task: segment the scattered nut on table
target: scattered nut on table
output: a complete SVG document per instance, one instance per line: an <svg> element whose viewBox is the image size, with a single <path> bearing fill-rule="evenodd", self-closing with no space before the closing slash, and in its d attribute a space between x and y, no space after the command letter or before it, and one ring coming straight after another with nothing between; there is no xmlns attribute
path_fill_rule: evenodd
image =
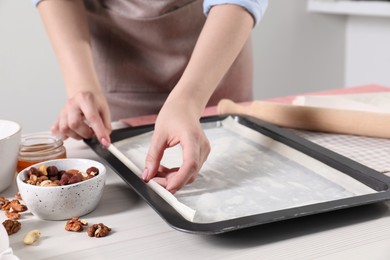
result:
<svg viewBox="0 0 390 260"><path fill-rule="evenodd" d="M14 212L23 212L27 210L27 207L19 202L19 200L15 199L10 202L10 206Z"/></svg>
<svg viewBox="0 0 390 260"><path fill-rule="evenodd" d="M37 229L33 230L32 230L27 233L26 234L23 239L23 241L26 245L30 245L37 241L40 237L41 235L41 231Z"/></svg>
<svg viewBox="0 0 390 260"><path fill-rule="evenodd" d="M89 227L87 232L89 237L95 237L97 238L107 236L111 230L112 229L108 227L103 224L104 223L98 223L100 224L95 224Z"/></svg>
<svg viewBox="0 0 390 260"><path fill-rule="evenodd" d="M17 212L13 211L11 207L9 211L6 211L4 212L7 218L11 220L16 220L20 218L22 216Z"/></svg>
<svg viewBox="0 0 390 260"><path fill-rule="evenodd" d="M77 217L74 217L70 220L68 220L65 226L65 230L70 231L77 232L81 232L85 229L83 228L88 225L88 222L85 220L81 220Z"/></svg>
<svg viewBox="0 0 390 260"><path fill-rule="evenodd" d="M0 196L0 208L2 208L2 207L5 203L5 202L8 200L4 198L6 197Z"/></svg>
<svg viewBox="0 0 390 260"><path fill-rule="evenodd" d="M17 233L21 228L21 223L19 221L15 220L6 219L3 223L2 223L6 230L8 235L11 235Z"/></svg>
<svg viewBox="0 0 390 260"><path fill-rule="evenodd" d="M15 194L15 198L19 200L23 200L22 199L20 192L18 192Z"/></svg>
<svg viewBox="0 0 390 260"><path fill-rule="evenodd" d="M3 197L0 198L1 204L1 208L4 212L8 219L15 220L20 218L21 216L19 213L27 210L27 207L19 202L20 201L16 199L14 200L8 200Z"/></svg>

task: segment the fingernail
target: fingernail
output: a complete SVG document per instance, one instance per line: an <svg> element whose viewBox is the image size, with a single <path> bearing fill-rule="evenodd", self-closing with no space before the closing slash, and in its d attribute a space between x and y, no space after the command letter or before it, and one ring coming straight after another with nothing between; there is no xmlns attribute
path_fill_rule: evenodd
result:
<svg viewBox="0 0 390 260"><path fill-rule="evenodd" d="M110 145L108 141L104 138L101 138L101 144L106 148Z"/></svg>
<svg viewBox="0 0 390 260"><path fill-rule="evenodd" d="M145 181L147 181L147 179L149 171L146 167L144 171L142 174L142 179Z"/></svg>

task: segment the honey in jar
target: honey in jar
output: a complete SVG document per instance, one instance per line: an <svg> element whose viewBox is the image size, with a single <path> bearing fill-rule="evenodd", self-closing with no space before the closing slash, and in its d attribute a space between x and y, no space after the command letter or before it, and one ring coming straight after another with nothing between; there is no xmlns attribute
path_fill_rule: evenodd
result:
<svg viewBox="0 0 390 260"><path fill-rule="evenodd" d="M22 137L20 146L18 159L17 170L19 172L28 167L34 164L48 160L66 158L66 150L63 144L63 139L59 137L54 136L48 132L38 132L40 133L35 133L24 135Z"/></svg>

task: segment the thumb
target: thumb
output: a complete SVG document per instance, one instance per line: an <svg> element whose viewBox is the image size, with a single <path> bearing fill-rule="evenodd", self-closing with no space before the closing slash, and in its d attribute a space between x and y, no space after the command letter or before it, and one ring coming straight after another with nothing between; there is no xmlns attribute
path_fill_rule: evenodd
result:
<svg viewBox="0 0 390 260"><path fill-rule="evenodd" d="M147 182L151 179L156 176L162 158L166 147L165 142L160 139L155 137L155 134L152 138L151 144L150 144L148 152L146 156L145 163L145 169L142 175L142 179L146 182Z"/></svg>
<svg viewBox="0 0 390 260"><path fill-rule="evenodd" d="M104 147L108 147L109 146L111 142L110 138L109 134L110 135L112 131L111 120L110 114L106 111L103 111L101 114L102 121L105 128L105 134L103 131L102 134L98 139L102 144Z"/></svg>

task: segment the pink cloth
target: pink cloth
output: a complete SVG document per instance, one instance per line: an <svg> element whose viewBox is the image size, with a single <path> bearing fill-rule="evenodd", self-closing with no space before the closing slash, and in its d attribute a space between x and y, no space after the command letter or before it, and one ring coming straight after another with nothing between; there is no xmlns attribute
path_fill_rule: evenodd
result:
<svg viewBox="0 0 390 260"><path fill-rule="evenodd" d="M316 92L300 94L299 95L333 95L348 94L367 93L382 92L386 92L390 91L390 88L388 87L372 84L374 85L367 85L344 88L341 88ZM266 100L268 101L292 104L291 103L297 95L290 95L292 96L281 97L269 99Z"/></svg>

